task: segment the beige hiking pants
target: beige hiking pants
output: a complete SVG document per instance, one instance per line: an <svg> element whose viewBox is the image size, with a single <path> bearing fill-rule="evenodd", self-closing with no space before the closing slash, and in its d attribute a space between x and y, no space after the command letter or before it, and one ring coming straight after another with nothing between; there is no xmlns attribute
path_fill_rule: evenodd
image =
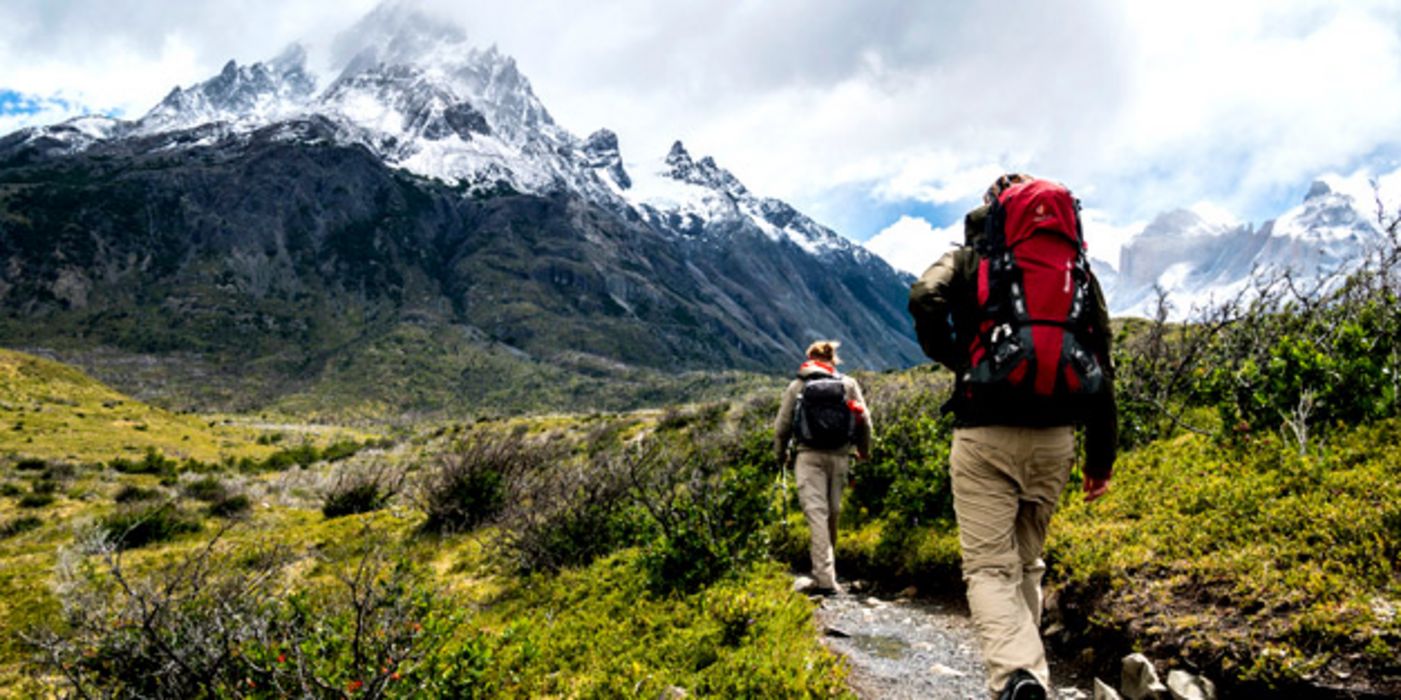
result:
<svg viewBox="0 0 1401 700"><path fill-rule="evenodd" d="M990 426L955 429L951 455L951 477L969 605L989 675L989 687L996 695L1016 669L1026 669L1049 689L1049 672L1039 631L1041 612L1041 581L1046 567L1041 557L1048 525L1074 460L1073 427L1029 428Z"/></svg>
<svg viewBox="0 0 1401 700"><path fill-rule="evenodd" d="M813 578L818 587L833 588L837 583L834 552L837 539L837 526L842 494L847 479L850 457L844 453L804 450L798 452L795 459L795 476L799 498L810 533L810 552Z"/></svg>

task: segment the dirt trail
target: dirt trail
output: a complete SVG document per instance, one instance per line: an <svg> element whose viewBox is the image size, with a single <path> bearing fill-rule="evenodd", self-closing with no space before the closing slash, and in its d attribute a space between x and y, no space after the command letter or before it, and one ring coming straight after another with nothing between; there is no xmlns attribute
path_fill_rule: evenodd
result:
<svg viewBox="0 0 1401 700"><path fill-rule="evenodd" d="M985 699L984 669L971 621L962 601L926 601L872 596L855 592L820 599L816 617L828 647L849 659L852 687L861 698L898 700L911 699ZM1053 659L1053 681L1058 689L1056 697L1064 700L1078 700L1090 697L1086 681L1060 676Z"/></svg>

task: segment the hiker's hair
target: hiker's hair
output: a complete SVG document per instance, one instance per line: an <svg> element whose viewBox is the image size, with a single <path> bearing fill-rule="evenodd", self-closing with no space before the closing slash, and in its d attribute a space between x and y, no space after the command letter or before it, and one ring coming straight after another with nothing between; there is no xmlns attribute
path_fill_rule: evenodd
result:
<svg viewBox="0 0 1401 700"><path fill-rule="evenodd" d="M1031 175L1024 173L1008 173L998 177L989 187L985 193L983 198L985 204L990 204L999 197L1002 192L1013 185L1030 181L1034 179Z"/></svg>
<svg viewBox="0 0 1401 700"><path fill-rule="evenodd" d="M836 355L837 348L841 345L839 341L821 340L813 343L809 346L806 353L808 358L827 362L834 365L840 363L840 359Z"/></svg>

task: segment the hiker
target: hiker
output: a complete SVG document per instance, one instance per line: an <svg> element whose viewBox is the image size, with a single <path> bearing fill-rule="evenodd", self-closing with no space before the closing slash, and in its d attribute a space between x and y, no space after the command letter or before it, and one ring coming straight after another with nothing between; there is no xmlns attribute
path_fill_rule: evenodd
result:
<svg viewBox="0 0 1401 700"><path fill-rule="evenodd" d="M1107 493L1116 452L1117 416L1110 359L1110 325L1102 293L1085 256L1077 202L1064 186L1022 174L1007 174L995 181L984 196L984 204L965 216L965 245L941 256L912 287L909 304L923 352L955 373L954 394L944 408L955 416L950 472L968 602L988 672L988 689L1001 700L1045 699L1051 685L1039 628L1042 610L1043 545L1052 513L1069 478L1076 453L1074 426L1085 426L1084 499L1089 502Z"/></svg>
<svg viewBox="0 0 1401 700"><path fill-rule="evenodd" d="M787 468L787 459L792 453L799 498L810 533L810 554L814 585L809 591L823 596L843 592L836 575L834 557L842 492L848 477L851 453L854 448L858 459L868 459L872 436L871 418L857 381L837 372L839 342L819 340L808 347L806 361L800 366L797 376L785 390L775 424L775 449L781 468Z"/></svg>

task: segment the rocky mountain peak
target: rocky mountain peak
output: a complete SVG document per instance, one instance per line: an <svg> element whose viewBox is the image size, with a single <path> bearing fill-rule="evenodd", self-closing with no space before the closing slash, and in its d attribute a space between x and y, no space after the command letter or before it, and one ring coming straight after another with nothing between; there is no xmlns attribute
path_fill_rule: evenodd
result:
<svg viewBox="0 0 1401 700"><path fill-rule="evenodd" d="M293 44L271 61L241 66L234 60L228 61L217 75L204 82L185 88L176 87L160 103L137 122L139 132L150 133L188 127L216 121L232 122L254 120L265 121L299 107L310 99L316 89L316 82L305 69L306 51L299 45Z"/></svg>
<svg viewBox="0 0 1401 700"><path fill-rule="evenodd" d="M1310 186L1304 198L1306 202L1310 200L1326 196L1332 194L1332 189L1327 183L1321 180L1315 180Z"/></svg>
<svg viewBox="0 0 1401 700"><path fill-rule="evenodd" d="M678 179L683 179L681 175L689 171L694 167L694 163L689 153L681 141L677 140L673 144L664 160L665 164L670 166L672 175Z"/></svg>
<svg viewBox="0 0 1401 700"><path fill-rule="evenodd" d="M623 166L616 133L605 128L596 131L586 139L581 150L585 166L600 170L622 190L630 189L632 183Z"/></svg>

